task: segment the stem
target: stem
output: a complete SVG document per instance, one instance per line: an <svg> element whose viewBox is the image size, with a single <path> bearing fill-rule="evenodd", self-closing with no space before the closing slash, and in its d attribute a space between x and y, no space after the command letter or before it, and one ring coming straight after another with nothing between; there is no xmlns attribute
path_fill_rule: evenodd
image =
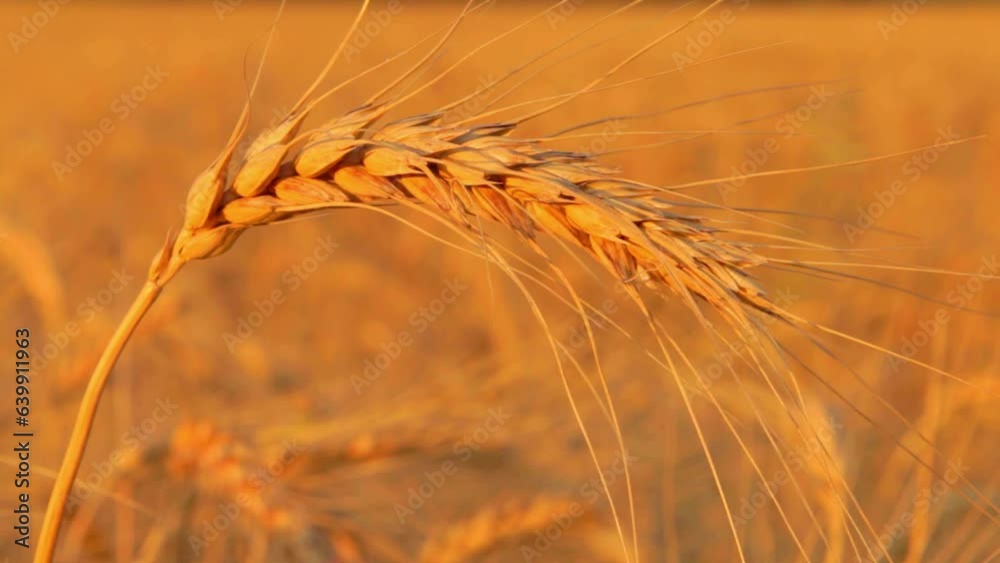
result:
<svg viewBox="0 0 1000 563"><path fill-rule="evenodd" d="M43 522L34 563L51 563L68 496L78 473L102 394L105 388L111 371L135 328L161 292L164 281L151 281L146 282L105 348L87 384L62 464L57 475Z"/></svg>

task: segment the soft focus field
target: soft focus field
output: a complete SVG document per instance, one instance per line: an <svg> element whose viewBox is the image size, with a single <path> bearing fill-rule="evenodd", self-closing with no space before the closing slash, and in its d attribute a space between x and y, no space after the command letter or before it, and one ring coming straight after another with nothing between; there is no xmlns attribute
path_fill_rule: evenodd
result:
<svg viewBox="0 0 1000 563"><path fill-rule="evenodd" d="M735 207L795 211L760 221L734 212L723 215L733 228L776 233L858 252L811 254L816 261L859 259L967 272L956 276L905 271L841 270L882 282L761 270L760 280L798 315L946 370L961 381L892 361L876 350L824 336L825 352L791 329L772 327L787 348L808 415L794 416L744 360L729 361L673 298L653 311L693 360L681 373L694 386L697 372L710 375L709 392L692 398L748 561L855 561L884 545L893 561L979 562L1000 551L1000 502L997 320L955 307L1000 312L994 276L1000 236L996 130L1000 129L1000 40L993 38L1000 11L987 5L924 5L885 40L877 23L892 16L892 6L769 6L732 4L733 20L680 72L586 96L527 125L537 135L602 117L648 114L735 92L791 85L595 128L560 147L604 152L631 177L663 186L728 176L744 165L774 170L838 163L934 145L942 132L990 138L865 165L690 188L686 193ZM376 212L342 211L250 233L223 256L184 269L132 340L107 392L58 551L57 561L594 561L625 561L609 509L541 327L518 289L494 268ZM70 2L24 45L3 49L0 286L4 335L29 326L37 360L31 383L33 542L85 381L101 348L130 302L167 230L177 225L189 181L217 154L237 117L275 6L246 2L220 17L210 1L177 4ZM642 561L736 561L737 551L710 469L676 387L648 355L657 349L639 312L597 267L592 275L563 252L562 261L579 291L636 339L597 327L598 351L630 454ZM311 82L353 17L357 6L292 3L283 18L255 105L255 127L267 127ZM556 62L497 106L571 91L697 11L665 5L643 8L611 20L536 66ZM614 8L594 1L559 21L542 18L501 44L490 46L397 114L425 111L473 91ZM549 328L579 364L567 363L572 389L629 536L627 491L613 431L585 381L597 385L598 373L578 317L556 304L544 308ZM447 24L460 6L413 1L335 71L331 82L358 73ZM435 75L477 45L542 8L500 2L470 21L422 79ZM670 70L705 25L697 22L616 76L612 83ZM13 545L13 438L4 438L0 557L27 562L26 551ZM320 117L344 113L406 67L395 64L343 89L324 104ZM0 7L0 30L17 32L38 5L14 2ZM0 391L3 429L13 431L13 378ZM68 148L97 135L95 147L66 170ZM479 111L504 89L486 92L462 107L470 115ZM876 215L872 229L847 232L869 213ZM121 101L146 80L141 102ZM760 476L769 481L782 510L768 497ZM405 214L440 236L448 236L414 214ZM755 47L768 47L718 60L712 57Z"/></svg>

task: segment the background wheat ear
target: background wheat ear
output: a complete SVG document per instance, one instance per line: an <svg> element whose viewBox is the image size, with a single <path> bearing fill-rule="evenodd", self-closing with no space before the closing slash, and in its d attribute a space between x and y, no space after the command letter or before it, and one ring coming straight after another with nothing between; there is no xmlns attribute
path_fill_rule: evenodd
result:
<svg viewBox="0 0 1000 563"><path fill-rule="evenodd" d="M469 517L459 521L431 536L427 539L417 560L421 563L458 563L477 560L490 551L521 540L533 539L536 532L543 532L546 528L560 525L566 527L561 533L571 533L585 536L588 532L588 516L579 504L569 499L539 497L527 500L519 499L485 506Z"/></svg>

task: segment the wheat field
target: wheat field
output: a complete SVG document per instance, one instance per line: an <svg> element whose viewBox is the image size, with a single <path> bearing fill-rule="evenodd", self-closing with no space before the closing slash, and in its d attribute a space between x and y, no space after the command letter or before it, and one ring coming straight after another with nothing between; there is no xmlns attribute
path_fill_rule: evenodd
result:
<svg viewBox="0 0 1000 563"><path fill-rule="evenodd" d="M279 125L349 31L362 3L289 2L268 42L277 2L89 3L11 2L0 7L4 65L0 253L7 358L26 348L31 354L29 425L17 426L17 372L0 392L5 411L2 557L19 562L35 558L45 510L89 379L106 344L145 282L151 258L183 227L257 223L220 255L190 262L171 280L136 330L111 374L68 499L53 562L621 562L809 561L984 562L1000 557L998 293L997 145L1000 42L991 38L1000 10L985 3L770 4L744 0L684 4L607 2L485 2L463 20L440 52L396 89L406 94L389 121L450 106L447 122L500 122L554 105L516 128L517 138L541 141L539 174L585 156L604 200L637 201L637 185L669 188L649 209L704 269L656 276L663 257L573 243L609 227L607 216L567 214L572 234L527 240L525 222L543 224L531 203L521 213L462 174L531 192L530 176L483 174L443 158L433 168L466 206L481 209L467 225L451 229L435 180L415 180L385 159L313 174L292 162L239 195L266 193L260 203L227 196L217 211L192 219L189 187L226 145L267 49L250 116L250 137ZM462 10L463 2L372 1L320 91L357 76L312 109L317 124L348 115L429 52ZM522 159L528 144L500 145L491 130L448 140ZM589 93L565 99L647 44L692 20ZM301 215L277 208L283 195L301 204L320 196L324 209ZM30 430L30 475L22 483L19 439ZM533 63L497 86L506 72ZM616 170L635 184L614 184Z"/></svg>

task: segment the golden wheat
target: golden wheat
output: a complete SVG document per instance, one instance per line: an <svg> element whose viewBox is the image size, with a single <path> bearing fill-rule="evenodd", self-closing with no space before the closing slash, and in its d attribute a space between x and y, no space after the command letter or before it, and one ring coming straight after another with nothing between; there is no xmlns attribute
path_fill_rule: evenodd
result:
<svg viewBox="0 0 1000 563"><path fill-rule="evenodd" d="M177 534L179 549L190 550L210 561L228 542L216 542L211 535L211 526L219 527L218 519L224 516L231 521L222 526L241 541L234 554L244 561L267 561L285 547L301 555L302 562L329 556L330 551L350 553L351 532L338 526L317 531L314 521L317 517L308 505L296 501L290 490L291 483L305 457L301 452L283 452L268 456L268 449L242 435L224 430L213 423L201 421L180 423L165 443L151 443L121 465L125 471L119 478L130 484L140 486L156 480L167 486L173 496L161 509L165 517L156 532L161 535ZM145 554L149 557L167 551L167 546L158 546Z"/></svg>
<svg viewBox="0 0 1000 563"><path fill-rule="evenodd" d="M579 510L579 504L564 499L552 498L536 498L529 501L512 500L496 505L487 505L465 520L456 522L427 540L417 560L421 563L459 563L470 560L500 546L505 542L510 542L557 524L556 518L570 518L569 512ZM577 523L577 528L582 527L582 523Z"/></svg>
<svg viewBox="0 0 1000 563"><path fill-rule="evenodd" d="M168 247L169 260L153 267L152 280L160 279L177 263L216 255L226 250L246 228L271 224L319 209L343 207L344 203L423 203L463 228L473 230L484 220L499 223L531 241L540 233L550 234L586 251L626 284L644 282L654 287L667 287L682 295L695 295L716 306L731 309L735 300L771 314L779 314L747 272L765 259L724 239L719 231L694 218L677 214L655 189L620 177L585 154L548 150L537 142L512 136L513 127L502 123L472 127L449 126L440 114L405 119L376 128L371 127L379 108L364 108L305 136L298 152L279 142L247 155L235 174L249 198L219 179L200 179L190 190L187 226ZM254 142L261 145L273 135L268 131ZM289 127L286 136L295 134L295 128Z"/></svg>
<svg viewBox="0 0 1000 563"><path fill-rule="evenodd" d="M497 223L519 236L529 248L543 254L538 235L548 235L567 247L582 250L609 271L638 303L638 285L675 294L697 314L695 298L711 306L734 327L758 329L765 316L803 327L809 324L781 308L753 279L753 269L777 262L734 240L735 234L683 211L672 198L684 198L679 189L719 181L710 180L666 188L634 181L603 164L595 155L550 149L545 141L517 134L524 119L476 123L448 118L448 107L389 121L388 114L416 92L391 101L378 94L368 103L316 127L303 129L318 100L309 100L318 81L279 125L256 136L244 154L235 154L249 120L249 104L224 151L190 186L181 229L169 235L149 268L147 282L95 367L46 516L36 562L51 561L67 494L78 469L101 394L113 365L138 323L165 286L186 263L224 254L248 228L282 223L310 213L340 208L379 208L390 204L429 213L472 241L487 239L482 224ZM515 537L545 524L553 506L545 504L490 509L428 543L422 561L457 561L490 548L498 539ZM207 481L199 487L234 491L243 480L247 453L208 427L183 428L178 438L198 456L173 455L167 462L171 472ZM410 446L408 441L396 443L359 435L340 452L348 460L368 460L388 456ZM678 377L668 347L692 367L674 339L657 337L668 369ZM686 392L680 389L725 505L725 496ZM287 510L272 517L261 502L250 511L258 517L291 528ZM512 271L490 244L484 244L484 257ZM712 393L707 394L742 447L747 449ZM639 561L635 507L631 507L634 561ZM627 562L629 554L613 501L611 505ZM605 78L659 42L662 37L611 70ZM606 415L619 432L617 418L608 396ZM763 373L768 358L763 353L751 359ZM582 313L586 306L569 286L575 308ZM797 544L798 539L779 503L774 502ZM814 470L826 477L827 464ZM650 327L659 336L658 325L650 318ZM750 455L758 477L762 473ZM840 531L841 521L829 526Z"/></svg>

